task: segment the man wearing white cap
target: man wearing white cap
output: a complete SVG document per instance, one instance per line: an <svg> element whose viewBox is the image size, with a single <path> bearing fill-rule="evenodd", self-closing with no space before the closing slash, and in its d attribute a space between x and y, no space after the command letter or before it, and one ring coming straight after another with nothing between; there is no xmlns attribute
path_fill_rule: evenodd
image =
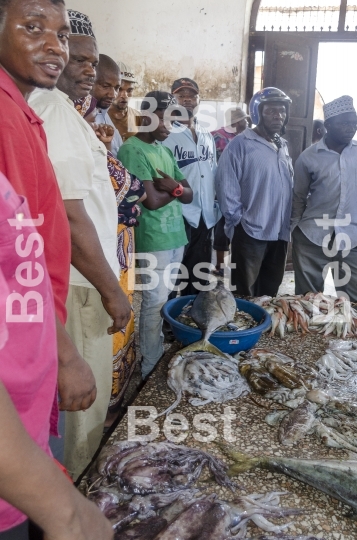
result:
<svg viewBox="0 0 357 540"><path fill-rule="evenodd" d="M303 294L308 291L323 292L324 282L328 269L332 269L337 294L344 293L353 301L357 300L357 142L352 140L357 130L357 116L351 96L344 96L324 105L325 125L327 132L323 139L305 150L299 157L295 165L295 178L292 217L293 243L293 260L295 272L296 294Z"/></svg>
<svg viewBox="0 0 357 540"><path fill-rule="evenodd" d="M118 63L121 73L121 82L118 94L109 109L108 113L113 123L120 134L124 142L129 138L135 135L138 131L140 112L128 105L129 100L132 96L137 82L136 78L132 70L122 62Z"/></svg>

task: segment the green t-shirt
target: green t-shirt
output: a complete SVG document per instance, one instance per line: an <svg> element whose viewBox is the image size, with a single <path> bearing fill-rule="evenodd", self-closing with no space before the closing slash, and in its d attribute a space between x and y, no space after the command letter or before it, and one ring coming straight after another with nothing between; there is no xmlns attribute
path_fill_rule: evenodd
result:
<svg viewBox="0 0 357 540"><path fill-rule="evenodd" d="M158 210L148 210L141 204L142 214L138 219L140 225L135 231L136 251L140 253L170 250L180 248L188 243L182 213L182 204L176 199ZM160 176L156 169L158 168L179 182L185 178L179 169L176 161L170 149L158 144L147 144L135 136L128 139L119 149L118 158L128 170L141 181L148 181Z"/></svg>

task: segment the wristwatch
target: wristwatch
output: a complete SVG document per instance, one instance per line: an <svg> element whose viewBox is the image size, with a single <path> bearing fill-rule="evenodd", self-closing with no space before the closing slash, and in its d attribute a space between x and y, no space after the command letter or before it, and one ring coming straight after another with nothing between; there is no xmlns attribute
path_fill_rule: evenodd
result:
<svg viewBox="0 0 357 540"><path fill-rule="evenodd" d="M177 184L179 185L171 192L171 196L175 197L179 197L183 195L184 190L183 186L181 184Z"/></svg>

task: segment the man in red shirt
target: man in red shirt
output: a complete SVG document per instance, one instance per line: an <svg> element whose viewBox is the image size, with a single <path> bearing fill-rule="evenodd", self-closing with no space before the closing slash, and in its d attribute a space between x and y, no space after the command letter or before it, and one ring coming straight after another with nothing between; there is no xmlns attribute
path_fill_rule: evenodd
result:
<svg viewBox="0 0 357 540"><path fill-rule="evenodd" d="M70 258L70 236L67 218L53 169L47 154L47 144L41 121L27 104L26 100L35 87L54 88L68 60L68 21L62 0L10 0L6 2L0 0L0 125L0 171L4 173L17 192L27 198L32 216L44 241L46 260L54 294L57 319L57 331L59 355L59 371L58 382L61 410L75 411L88 409L95 399L96 393L95 379L89 366L81 357L63 327L66 317L65 303L68 289ZM61 14L63 27L59 26L59 10Z"/></svg>
<svg viewBox="0 0 357 540"><path fill-rule="evenodd" d="M55 316L53 297L45 260L43 239L33 224L26 200L18 195L0 172L0 434L0 540L28 540L27 527L27 515L37 522L52 540L104 539L110 540L112 536L111 525L94 505L85 499L71 484L50 457L48 442L50 428L57 410L56 387L58 362L57 357ZM25 309L21 308L21 298L30 297Z"/></svg>
<svg viewBox="0 0 357 540"><path fill-rule="evenodd" d="M2 212L0 237L3 245L0 273L0 345L2 349L0 383L0 497L34 520L45 532L45 538L56 540L112 540L113 534L111 527L98 510L77 492L34 442L48 452L48 437L51 403L55 401L56 357L54 308L45 265L46 260L55 301L60 364L59 385L62 409L75 410L89 407L95 397L95 383L91 370L77 352L63 328L66 316L65 303L68 286L70 255L69 227L55 176L46 151L46 139L39 119L27 105L26 100L35 87L54 88L68 60L69 23L63 0L0 0L0 123L0 170L6 173L12 185L19 194L27 197L31 212L23 205L9 185L6 189L2 175ZM21 524L26 516L8 510L2 501L0 507L0 540L25 540L29 536ZM16 216L14 227L19 234L13 247L9 246L11 235L6 229L9 208ZM22 229L31 223L38 228L30 234L22 233ZM20 258L25 260L15 269L10 266ZM23 285L19 292L16 287L15 278ZM37 318L39 311L43 316L43 322ZM9 293L13 298L9 309ZM13 323L7 325L9 316ZM36 340L30 333L36 333Z"/></svg>

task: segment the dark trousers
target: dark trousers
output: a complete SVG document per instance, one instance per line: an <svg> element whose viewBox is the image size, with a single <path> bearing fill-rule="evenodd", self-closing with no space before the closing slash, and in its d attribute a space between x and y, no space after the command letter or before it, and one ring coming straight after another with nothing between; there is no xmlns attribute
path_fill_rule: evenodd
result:
<svg viewBox="0 0 357 540"><path fill-rule="evenodd" d="M295 294L304 294L310 291L315 292L323 292L324 288L324 268L331 263L335 263L338 269L338 277L333 270L332 274L337 293L338 294L345 292L353 302L357 302L357 248L353 248L347 256L343 257L342 251L337 251L335 256L329 257L324 253L322 247L315 244L307 238L298 226L294 230L292 235L293 239L293 262L295 274ZM346 279L347 283L342 284L336 281L336 276L341 281L346 275L346 265L349 273ZM335 235L334 232L329 243L328 248L330 251L335 241Z"/></svg>
<svg viewBox="0 0 357 540"><path fill-rule="evenodd" d="M26 522L17 527L11 529L7 531L2 533L0 531L0 540L43 540L43 533L37 526L30 522L26 521Z"/></svg>
<svg viewBox="0 0 357 540"><path fill-rule="evenodd" d="M243 227L239 224L235 229L231 247L232 255L231 260L236 266L235 270L232 267L232 285L236 287L236 294L244 296L261 296L263 295L276 296L284 275L287 254L288 242L282 240L274 241L264 241L255 239L250 236L244 231Z"/></svg>
<svg viewBox="0 0 357 540"><path fill-rule="evenodd" d="M29 540L28 526L28 522L26 520L26 522L17 527L11 529L5 532L0 533L0 540Z"/></svg>
<svg viewBox="0 0 357 540"><path fill-rule="evenodd" d="M188 279L181 279L176 281L176 286L182 283L187 283L187 286L180 292L181 296L193 295L197 295L200 291L193 286L193 282L199 283L202 285L208 285L208 280L199 279L194 275L193 271L196 265L200 263L206 263L208 269L201 269L199 270L205 274L209 274L208 264L211 264L212 252L212 229L207 228L203 219L202 215L199 224L197 228L191 227L185 219L184 220L188 243L185 248L182 264L188 270ZM177 297L177 291L172 291L169 296L169 300Z"/></svg>
<svg viewBox="0 0 357 540"><path fill-rule="evenodd" d="M225 219L223 215L216 225L214 229L214 233L213 248L214 250L224 252L229 251L230 245L230 241L228 237L226 235L224 230L225 224Z"/></svg>
<svg viewBox="0 0 357 540"><path fill-rule="evenodd" d="M203 263L210 264L212 256L212 229L207 228L201 215L201 218L197 228L191 227L185 219L185 223L186 233L189 241L185 249L182 264L187 268L189 277L188 280L182 280L182 282L187 282L188 284L186 288L180 292L182 296L198 294L200 291L193 286L193 282L198 282L202 285L207 285L208 280L203 279L198 279L193 272L196 265ZM207 269L201 269L200 271L209 275L209 270L207 265Z"/></svg>

